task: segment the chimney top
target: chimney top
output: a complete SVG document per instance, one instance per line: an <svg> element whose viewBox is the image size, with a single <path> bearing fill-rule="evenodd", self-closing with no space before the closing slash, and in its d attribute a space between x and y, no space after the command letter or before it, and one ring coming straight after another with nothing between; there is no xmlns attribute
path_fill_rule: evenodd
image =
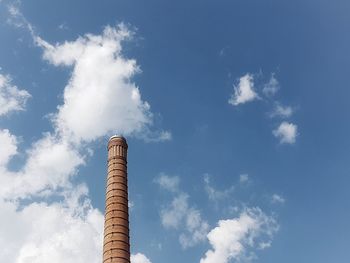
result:
<svg viewBox="0 0 350 263"><path fill-rule="evenodd" d="M126 141L125 137L121 135L114 135L110 137L109 141L113 140L114 139L121 139Z"/></svg>

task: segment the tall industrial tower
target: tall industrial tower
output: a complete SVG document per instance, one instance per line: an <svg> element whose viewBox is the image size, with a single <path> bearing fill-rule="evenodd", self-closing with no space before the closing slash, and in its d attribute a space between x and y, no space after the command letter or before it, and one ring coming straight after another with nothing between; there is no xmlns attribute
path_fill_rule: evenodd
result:
<svg viewBox="0 0 350 263"><path fill-rule="evenodd" d="M127 170L127 152L128 146L124 137L115 135L111 137L108 143L108 168L107 181L106 196L105 219L104 232L103 255L103 263L130 263L129 225L128 202Z"/></svg>

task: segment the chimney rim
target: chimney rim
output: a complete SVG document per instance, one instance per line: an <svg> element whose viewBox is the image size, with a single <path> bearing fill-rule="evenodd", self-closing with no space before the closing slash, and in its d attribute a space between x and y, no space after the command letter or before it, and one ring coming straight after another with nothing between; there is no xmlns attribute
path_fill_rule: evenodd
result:
<svg viewBox="0 0 350 263"><path fill-rule="evenodd" d="M112 136L109 138L109 142L110 141L113 139L121 139L126 141L126 138L123 136L119 134L116 134Z"/></svg>

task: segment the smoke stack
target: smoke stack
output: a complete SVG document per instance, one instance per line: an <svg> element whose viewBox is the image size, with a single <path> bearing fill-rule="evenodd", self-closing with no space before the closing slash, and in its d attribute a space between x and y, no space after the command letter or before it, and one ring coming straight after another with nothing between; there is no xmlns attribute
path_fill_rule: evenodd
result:
<svg viewBox="0 0 350 263"><path fill-rule="evenodd" d="M108 144L108 166L107 181L106 196L105 219L104 232L103 255L103 263L130 263L129 225L128 202L127 170L127 152L128 146L124 137L115 135L110 138Z"/></svg>

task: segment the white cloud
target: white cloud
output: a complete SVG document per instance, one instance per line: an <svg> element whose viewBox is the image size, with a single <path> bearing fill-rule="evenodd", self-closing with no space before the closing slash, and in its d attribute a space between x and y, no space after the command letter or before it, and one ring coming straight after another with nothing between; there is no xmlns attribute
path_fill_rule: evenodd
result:
<svg viewBox="0 0 350 263"><path fill-rule="evenodd" d="M176 194L173 199L172 202L165 207L161 210L160 214L162 225L166 228L170 229L174 229L180 232L179 241L181 245L184 249L194 246L201 242L205 241L209 228L208 223L204 220L202 218L200 211L191 206L188 201L189 197L186 193L182 192L178 189L179 179L172 177L163 177L167 178L160 186L169 191ZM176 188L173 188L175 184Z"/></svg>
<svg viewBox="0 0 350 263"><path fill-rule="evenodd" d="M259 98L258 94L255 92L254 87L254 79L252 75L250 74L246 74L239 79L239 82L237 86L234 86L234 93L229 100L229 103L235 106L246 103L247 102L252 101Z"/></svg>
<svg viewBox="0 0 350 263"><path fill-rule="evenodd" d="M270 117L279 117L286 118L291 117L294 112L293 108L289 106L284 106L279 103L276 103L274 109L272 113L270 113Z"/></svg>
<svg viewBox="0 0 350 263"><path fill-rule="evenodd" d="M255 248L260 248L265 241L259 241L263 238L271 239L278 228L275 219L266 215L258 208L248 209L240 214L238 218L226 220L220 220L217 227L210 231L207 237L213 249L208 250L205 255L200 261L200 263L226 263L232 260L238 261L247 254L250 249Z"/></svg>
<svg viewBox="0 0 350 263"><path fill-rule="evenodd" d="M57 189L70 186L70 180L72 176L76 174L78 167L84 163L83 157L76 150L66 142L56 138L48 134L34 144L28 152L28 158L23 168L16 172L9 171L6 167L6 161L0 169L1 173L0 176L2 183L0 186L0 197L8 199L26 198L37 195L46 195L54 193ZM7 144L7 148L13 149L17 147L15 136L11 135L11 144ZM8 131L1 131L2 136L6 135L8 137ZM1 148L1 155L3 155L3 151ZM8 158L12 156L7 153ZM12 155L15 153L12 149Z"/></svg>
<svg viewBox="0 0 350 263"><path fill-rule="evenodd" d="M151 261L144 255L140 253L138 253L134 255L131 255L131 263L151 263Z"/></svg>
<svg viewBox="0 0 350 263"><path fill-rule="evenodd" d="M262 91L263 91L264 95L270 97L276 94L280 88L280 85L278 81L275 77L273 73L268 83L265 84Z"/></svg>
<svg viewBox="0 0 350 263"><path fill-rule="evenodd" d="M78 167L84 163L84 158L75 146L63 139L47 133L41 139L34 143L27 152L27 159L23 167L15 172L8 170L7 165L11 158L17 154L18 139L6 129L0 131L0 246L4 249L0 250L0 256L4 262L13 263L47 262L60 263L78 262L91 263L99 262L101 257L103 226L103 214L91 206L86 186L73 185L71 178L77 173ZM51 202L52 198L59 199L59 202ZM27 200L23 204L22 199Z"/></svg>
<svg viewBox="0 0 350 263"><path fill-rule="evenodd" d="M280 143L285 144L294 144L296 140L296 138L298 134L297 129L297 125L292 123L284 122L282 122L277 129L273 130L273 135L278 138L280 139Z"/></svg>
<svg viewBox="0 0 350 263"><path fill-rule="evenodd" d="M33 37L34 35L34 30L32 26L26 19L21 12L19 8L19 5L22 3L19 1L13 1L13 2L7 5L8 13L7 23L9 23L9 24L19 28L23 28L28 30Z"/></svg>
<svg viewBox="0 0 350 263"><path fill-rule="evenodd" d="M12 263L27 263L31 262L42 263L50 262L54 263L85 262L97 262L101 260L103 216L98 210L92 208L84 190L79 192L80 187L77 187L78 195L73 197L68 195L62 202L52 203L40 202L33 202L21 209L17 202L13 202L0 200L0 216L1 220L0 229L0 244L3 249L0 250L1 259L5 262ZM76 202L71 199L77 198Z"/></svg>
<svg viewBox="0 0 350 263"><path fill-rule="evenodd" d="M71 190L66 192L62 201L58 202L33 202L22 207L16 202L0 200L0 216L1 220L0 229L0 244L2 248L0 251L0 256L3 262L12 263L45 263L49 262L56 263L93 263L100 262L102 258L103 230L103 224L104 218L101 212L93 208L87 195L87 188L84 186L74 186ZM139 254L131 256L132 262L135 263L149 262L150 261L143 261L147 258Z"/></svg>
<svg viewBox="0 0 350 263"><path fill-rule="evenodd" d="M159 177L158 177L154 180L162 189L173 192L177 192L179 190L179 186L180 180L178 176L169 176L163 173L161 173Z"/></svg>
<svg viewBox="0 0 350 263"><path fill-rule="evenodd" d="M188 202L188 195L182 193L174 198L169 206L161 211L161 217L162 225L167 228L179 228L180 225L183 221L186 216L189 209Z"/></svg>
<svg viewBox="0 0 350 263"><path fill-rule="evenodd" d="M16 86L11 83L12 82L9 76L0 74L0 116L6 115L7 114L13 111L20 111L24 110L27 101L31 96L26 90L22 90L20 89Z"/></svg>
<svg viewBox="0 0 350 263"><path fill-rule="evenodd" d="M135 74L141 72L135 60L125 58L122 53L122 42L131 38L133 33L122 24L115 27L107 26L101 35L88 34L73 41L52 45L37 37L37 42L44 50L44 59L57 66L68 66L73 67L72 75L64 91L64 103L58 107L58 113L54 115L53 120L62 136L72 138L76 141L91 141L107 134L118 133L131 136L137 136L151 141L158 140L170 140L172 135L168 132L156 132L156 139L150 130L153 120L153 115L147 102L142 100L140 90L132 80Z"/></svg>
<svg viewBox="0 0 350 263"><path fill-rule="evenodd" d="M103 215L91 206L87 194L87 188L81 185L73 186L70 179L75 174L77 167L84 162L78 151L65 141L49 134L45 134L43 138L34 143L27 153L28 157L23 167L17 171L10 171L7 166L11 158L17 154L18 139L6 129L0 131L0 246L4 249L0 250L0 258L8 263L51 262L98 262L101 257L101 253L103 221ZM52 196L58 198L59 202L49 202ZM32 196L43 201L33 201ZM20 202L26 198L26 202Z"/></svg>
<svg viewBox="0 0 350 263"><path fill-rule="evenodd" d="M210 200L214 201L218 201L224 199L228 197L232 194L234 190L234 186L232 186L224 190L218 190L211 186L210 182L210 178L208 174L207 174L204 176L205 190Z"/></svg>
<svg viewBox="0 0 350 263"><path fill-rule="evenodd" d="M52 45L37 35L33 27L26 19L15 5L9 5L11 23L26 29L30 32L35 44L43 50L43 58L53 65L71 67L72 71L71 77L65 88L63 96L64 101L62 105L58 106L58 112L51 116L58 132L63 136L77 143L82 141L89 142L103 136L117 133L127 136L134 136L149 142L172 140L171 132L167 131L153 131L151 128L153 124L153 115L148 102L142 100L140 90L132 79L140 70L136 60L126 58L123 54L122 43L132 38L133 33L122 23L115 27L106 26L101 35L87 34L78 38L74 41L68 41Z"/></svg>
<svg viewBox="0 0 350 263"><path fill-rule="evenodd" d="M272 203L277 204L275 203L284 204L285 202L285 198L284 198L281 196L277 194L273 194L271 200Z"/></svg>

